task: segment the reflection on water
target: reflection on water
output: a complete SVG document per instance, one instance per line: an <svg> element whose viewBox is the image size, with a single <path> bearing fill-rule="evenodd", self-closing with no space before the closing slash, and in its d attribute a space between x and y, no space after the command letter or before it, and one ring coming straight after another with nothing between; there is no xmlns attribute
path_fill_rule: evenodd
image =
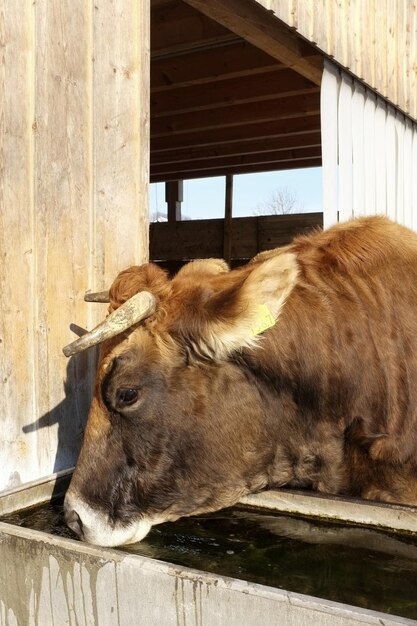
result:
<svg viewBox="0 0 417 626"><path fill-rule="evenodd" d="M277 514L248 511L239 508L232 508L208 515L188 518L154 527L142 542L117 549L164 561L344 603L417 619L417 537L389 533L377 530L308 520ZM67 537L74 538L72 532L64 525L60 506L47 505L7 516L3 521Z"/></svg>

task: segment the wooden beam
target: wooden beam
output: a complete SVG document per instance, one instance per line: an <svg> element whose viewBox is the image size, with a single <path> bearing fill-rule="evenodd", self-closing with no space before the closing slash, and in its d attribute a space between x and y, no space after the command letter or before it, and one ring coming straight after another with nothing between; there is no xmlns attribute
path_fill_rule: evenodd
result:
<svg viewBox="0 0 417 626"><path fill-rule="evenodd" d="M166 182L165 189L165 200L167 204L167 210L168 222L175 222L181 220L181 204L183 200L183 180L171 180Z"/></svg>
<svg viewBox="0 0 417 626"><path fill-rule="evenodd" d="M228 167L238 167L246 165L278 164L292 160L302 160L320 157L321 153L321 144L306 148L293 148L264 153L244 154L225 157L221 156L216 159L213 159L208 163L206 159L198 160L194 160L178 163L157 164L152 168L151 175L165 176L163 175L171 176L176 174L179 169L183 173L191 173L195 171L200 171L206 168L210 170L214 176L217 169L224 170Z"/></svg>
<svg viewBox="0 0 417 626"><path fill-rule="evenodd" d="M174 4L173 0L151 0L150 5L151 5L151 9L152 11L156 8L158 7L170 5Z"/></svg>
<svg viewBox="0 0 417 626"><path fill-rule="evenodd" d="M311 45L305 42L276 17L253 0L191 0L183 0L188 4L229 29L233 32L307 78L317 85L321 84L322 68L322 56L313 57L306 56L315 48Z"/></svg>
<svg viewBox="0 0 417 626"><path fill-rule="evenodd" d="M154 137L207 129L223 128L230 126L240 126L262 121L274 121L302 117L308 114L318 114L320 110L320 93L316 93L275 99L262 102L220 107L212 110L191 112L155 118L151 117L151 133Z"/></svg>
<svg viewBox="0 0 417 626"><path fill-rule="evenodd" d="M232 226L233 188L233 175L226 175L225 196L225 213L223 233L223 257L228 264L231 260L232 244Z"/></svg>
<svg viewBox="0 0 417 626"><path fill-rule="evenodd" d="M151 173L150 179L150 183L163 182L167 180L174 180L177 176L186 179L195 179L212 177L217 176L225 176L232 173L233 175L267 172L272 171L283 171L295 169L302 169L312 167L320 167L322 164L321 156L310 156L312 157L301 159L292 159L288 161L284 161L256 164L234 165L221 168L211 169L206 166L203 170L183 171L179 171L171 175L164 173Z"/></svg>
<svg viewBox="0 0 417 626"><path fill-rule="evenodd" d="M151 37L153 58L161 58L177 54L183 54L191 50L205 48L237 40L237 36L225 27L196 10L180 1L176 1L169 4L153 8L151 12Z"/></svg>
<svg viewBox="0 0 417 626"><path fill-rule="evenodd" d="M153 154L173 149L197 149L203 147L210 147L218 149L222 149L233 144L244 141L259 140L297 135L314 130L320 132L320 115L316 112L309 112L304 116L300 118L255 122L244 127L237 126L184 133L180 135L172 133L159 137L151 135L151 153Z"/></svg>
<svg viewBox="0 0 417 626"><path fill-rule="evenodd" d="M151 56L151 91L155 93L161 90L165 90L210 82L215 79L222 79L242 77L280 67L280 62L243 40L226 42L221 46L204 50L194 50L185 55L172 56L168 58L157 59Z"/></svg>
<svg viewBox="0 0 417 626"><path fill-rule="evenodd" d="M243 81L241 77L225 80L215 80L204 85L193 85L156 93L151 93L151 110L154 118L168 114L172 115L206 109L260 101L269 99L280 98L319 92L317 86L292 70L279 65L278 68L264 73L247 76Z"/></svg>
<svg viewBox="0 0 417 626"><path fill-rule="evenodd" d="M223 157L265 153L295 148L321 146L321 131L315 129L311 131L307 130L302 134L291 134L284 136L245 140L228 144L223 143L219 145L193 148L193 147L177 148L160 152L151 153L151 167L165 164L176 163L178 166L182 162L205 159L207 161Z"/></svg>

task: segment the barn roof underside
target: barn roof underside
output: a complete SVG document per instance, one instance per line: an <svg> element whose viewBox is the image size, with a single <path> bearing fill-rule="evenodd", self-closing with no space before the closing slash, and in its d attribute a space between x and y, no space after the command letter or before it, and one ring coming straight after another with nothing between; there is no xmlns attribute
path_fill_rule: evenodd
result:
<svg viewBox="0 0 417 626"><path fill-rule="evenodd" d="M177 0L151 0L151 136L150 177L152 182L289 169L321 165L320 100L321 59L316 48L303 40L263 9L259 16L244 16L204 15L188 3ZM215 3L206 3L209 14Z"/></svg>

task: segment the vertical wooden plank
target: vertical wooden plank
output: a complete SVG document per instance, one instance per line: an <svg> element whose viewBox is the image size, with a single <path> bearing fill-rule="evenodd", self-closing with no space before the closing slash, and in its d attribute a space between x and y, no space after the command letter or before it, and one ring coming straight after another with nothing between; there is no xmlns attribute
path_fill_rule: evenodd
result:
<svg viewBox="0 0 417 626"><path fill-rule="evenodd" d="M399 3L395 0L387 0L387 20L386 41L381 41L381 45L385 47L386 69L386 94L391 102L396 105L398 101L397 91L398 83L398 65L401 61L398 58L397 54L398 52L396 42L397 38L401 36L397 31Z"/></svg>
<svg viewBox="0 0 417 626"><path fill-rule="evenodd" d="M165 200L167 204L167 213L168 221L170 222L181 221L181 204L183 200L183 183L182 179L177 181L169 181L165 183Z"/></svg>
<svg viewBox="0 0 417 626"><path fill-rule="evenodd" d="M410 38L409 25L407 22L408 6L408 2L401 2L397 4L397 22L395 32L395 44L396 42L395 56L397 60L397 67L396 85L397 99L395 103L401 106L403 111L408 112L407 104L409 99L408 93L408 89L410 73L409 45Z"/></svg>
<svg viewBox="0 0 417 626"><path fill-rule="evenodd" d="M291 26L297 29L298 29L298 22L299 4L299 0L292 0L290 4L290 14L289 19Z"/></svg>
<svg viewBox="0 0 417 626"><path fill-rule="evenodd" d="M335 22L337 14L337 6L334 0L325 0L326 28L326 34L327 46L326 50L330 56L334 57L335 53L335 42L336 24ZM319 28L320 19L316 25L317 32ZM317 39L319 42L319 36L317 33Z"/></svg>
<svg viewBox="0 0 417 626"><path fill-rule="evenodd" d="M224 218L223 241L223 257L228 264L231 260L232 240L232 224L233 196L233 175L226 175L225 188L225 214Z"/></svg>
<svg viewBox="0 0 417 626"><path fill-rule="evenodd" d="M363 47L362 42L362 38L364 25L362 21L362 5L368 3L354 1L356 0L345 0L347 8L348 40L348 66L351 67L356 77L362 78L363 74L362 68L363 62L363 57L367 56L366 48Z"/></svg>
<svg viewBox="0 0 417 626"><path fill-rule="evenodd" d="M349 46L348 36L349 30L348 26L349 22L349 7L346 2L346 0L336 0L337 4L337 14L336 33L337 31L336 40L337 44L335 54L336 60L343 66L348 68L350 67Z"/></svg>
<svg viewBox="0 0 417 626"><path fill-rule="evenodd" d="M313 24L314 8L313 4L317 3L303 2L298 2L298 28L309 41L312 41L313 33ZM319 2L321 0L316 0Z"/></svg>
<svg viewBox="0 0 417 626"><path fill-rule="evenodd" d="M360 26L362 33L362 47L363 53L362 57L363 67L363 77L367 84L375 89L375 68L378 61L377 54L377 42L379 35L376 30L375 17L379 8L378 4L380 0L367 0L367 2L359 2L362 12Z"/></svg>
<svg viewBox="0 0 417 626"><path fill-rule="evenodd" d="M311 23L310 27L311 39L316 45L320 40L320 46L324 49L328 49L328 23L327 4L326 0L319 0L313 4L311 18Z"/></svg>
<svg viewBox="0 0 417 626"><path fill-rule="evenodd" d="M323 205L323 215L324 227L328 227L338 221L338 110L339 88L341 80L339 71L335 65L326 60L324 64L322 84L321 85L321 121L322 155Z"/></svg>
<svg viewBox="0 0 417 626"><path fill-rule="evenodd" d="M91 5L81 0L64 0L58 3L39 0L34 7L35 31L35 83L34 88L36 127L34 173L35 214L34 225L36 260L35 295L36 299L35 324L36 333L35 348L38 423L26 426L29 434L33 428L37 438L36 448L40 473L51 473L70 466L75 460L89 403L91 378L87 369L88 355L81 355L68 362L62 354L62 346L71 336L68 325L75 320L84 325L82 295L85 289L89 262L89 230L91 195Z"/></svg>
<svg viewBox="0 0 417 626"><path fill-rule="evenodd" d="M387 4L389 0L378 0L378 9L375 13L375 32L377 32L375 53L377 60L375 70L375 87L381 95L385 96L387 93L387 39L388 35L387 16Z"/></svg>
<svg viewBox="0 0 417 626"><path fill-rule="evenodd" d="M407 15L407 24L409 31L409 62L408 67L409 71L408 82L408 100L406 108L414 119L417 120L417 49L417 0L408 0L408 5L409 9Z"/></svg>
<svg viewBox="0 0 417 626"><path fill-rule="evenodd" d="M294 11L297 0L267 0L261 3L268 9L271 10L276 14L278 18L282 20L286 23L291 26L297 26L294 22Z"/></svg>
<svg viewBox="0 0 417 626"><path fill-rule="evenodd" d="M94 74L93 78L94 100L94 146L93 150L94 168L94 217L96 237L91 246L94 271L92 288L99 290L106 287L119 271L129 265L145 261L148 253L148 217L149 143L149 95L150 55L149 29L150 17L150 0L116 0L112 2L97 0L94 4Z"/></svg>
<svg viewBox="0 0 417 626"><path fill-rule="evenodd" d="M11 488L27 478L25 467L33 463L34 452L32 456L21 427L33 419L35 404L33 377L33 289L34 245L32 225L33 213L32 174L32 146L33 100L31 95L32 79L32 2L11 2L0 0L0 258L0 379L1 383L0 406L1 423L0 448L1 469L0 476L0 489Z"/></svg>
<svg viewBox="0 0 417 626"><path fill-rule="evenodd" d="M0 2L0 67L2 87L0 98L0 221L0 252L2 256L0 303L0 371L4 391L0 399L3 425L0 441L1 470L0 490L71 466L75 461L89 404L93 377L94 354L81 354L68 361L62 354L62 346L73 338L69 328L71 321L88 327L104 316L99 304L86 305L82 298L85 289L97 285L107 286L120 267L147 258L148 225L149 1L103 2L104 10L98 19L99 4L81 0Z"/></svg>

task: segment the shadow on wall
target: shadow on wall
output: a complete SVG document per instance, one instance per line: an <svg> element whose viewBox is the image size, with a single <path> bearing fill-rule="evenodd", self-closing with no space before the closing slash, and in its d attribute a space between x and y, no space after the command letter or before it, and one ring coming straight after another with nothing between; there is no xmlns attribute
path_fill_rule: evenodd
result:
<svg viewBox="0 0 417 626"><path fill-rule="evenodd" d="M56 454L53 469L54 473L74 466L79 453L83 437L84 429L91 401L96 369L97 367L98 349L93 348L69 358L64 386L65 397L58 405L34 422L21 428L25 434L34 432L41 429L58 425Z"/></svg>

